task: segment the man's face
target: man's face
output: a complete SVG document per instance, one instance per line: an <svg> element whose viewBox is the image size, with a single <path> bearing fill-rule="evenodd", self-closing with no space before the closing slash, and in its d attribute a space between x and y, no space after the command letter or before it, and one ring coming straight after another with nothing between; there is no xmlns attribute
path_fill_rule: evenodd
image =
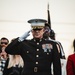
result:
<svg viewBox="0 0 75 75"><path fill-rule="evenodd" d="M3 47L7 47L8 43L8 41L3 39L3 41L2 39L0 45Z"/></svg>
<svg viewBox="0 0 75 75"><path fill-rule="evenodd" d="M3 39L3 41L2 39L0 44L2 48L0 49L2 50L0 54L1 57L6 58L7 57L7 53L5 52L5 48L6 48L8 44L8 40Z"/></svg>
<svg viewBox="0 0 75 75"><path fill-rule="evenodd" d="M40 29L33 29L32 32L33 37L36 38L41 39L43 36L44 32L44 28Z"/></svg>

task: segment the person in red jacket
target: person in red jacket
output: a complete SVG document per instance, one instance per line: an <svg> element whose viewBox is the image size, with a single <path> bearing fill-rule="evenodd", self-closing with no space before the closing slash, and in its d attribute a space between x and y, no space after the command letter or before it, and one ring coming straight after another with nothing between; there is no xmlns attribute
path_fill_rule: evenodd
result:
<svg viewBox="0 0 75 75"><path fill-rule="evenodd" d="M74 38L73 44L74 50L74 54L69 55L68 58L66 67L67 75L75 75L75 40Z"/></svg>

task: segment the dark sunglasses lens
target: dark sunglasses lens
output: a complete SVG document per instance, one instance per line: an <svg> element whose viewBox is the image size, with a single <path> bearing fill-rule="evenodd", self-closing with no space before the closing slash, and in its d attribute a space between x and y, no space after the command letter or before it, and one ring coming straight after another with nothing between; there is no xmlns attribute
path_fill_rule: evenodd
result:
<svg viewBox="0 0 75 75"><path fill-rule="evenodd" d="M9 43L5 42L1 42L1 44L3 44L7 45Z"/></svg>

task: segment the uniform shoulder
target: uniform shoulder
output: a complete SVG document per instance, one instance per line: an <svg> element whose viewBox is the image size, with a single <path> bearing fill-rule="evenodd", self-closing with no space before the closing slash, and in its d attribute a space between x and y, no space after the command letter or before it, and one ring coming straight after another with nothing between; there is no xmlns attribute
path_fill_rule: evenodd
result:
<svg viewBox="0 0 75 75"><path fill-rule="evenodd" d="M55 43L57 43L57 41L52 39L48 39L51 41Z"/></svg>
<svg viewBox="0 0 75 75"><path fill-rule="evenodd" d="M54 40L50 39L45 41L53 43L57 44L58 43Z"/></svg>
<svg viewBox="0 0 75 75"><path fill-rule="evenodd" d="M52 41L56 43L61 45L61 42L56 40L50 39Z"/></svg>

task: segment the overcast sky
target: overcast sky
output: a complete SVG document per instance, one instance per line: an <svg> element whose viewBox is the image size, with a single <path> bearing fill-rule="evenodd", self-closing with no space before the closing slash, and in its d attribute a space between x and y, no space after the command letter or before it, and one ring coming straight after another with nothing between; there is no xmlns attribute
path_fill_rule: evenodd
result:
<svg viewBox="0 0 75 75"><path fill-rule="evenodd" d="M10 41L13 37L14 38L21 36L24 32L29 30L31 27L29 26L31 25L26 22L30 19L36 18L40 18L47 19L47 5L49 1L49 7L50 5L49 9L50 11L51 21L52 29L55 31L57 40L59 40L62 44L63 45L66 56L66 57L74 51L71 48L73 39L75 38L75 0L0 0L0 38L4 36L8 38ZM31 36L30 37L31 39Z"/></svg>

